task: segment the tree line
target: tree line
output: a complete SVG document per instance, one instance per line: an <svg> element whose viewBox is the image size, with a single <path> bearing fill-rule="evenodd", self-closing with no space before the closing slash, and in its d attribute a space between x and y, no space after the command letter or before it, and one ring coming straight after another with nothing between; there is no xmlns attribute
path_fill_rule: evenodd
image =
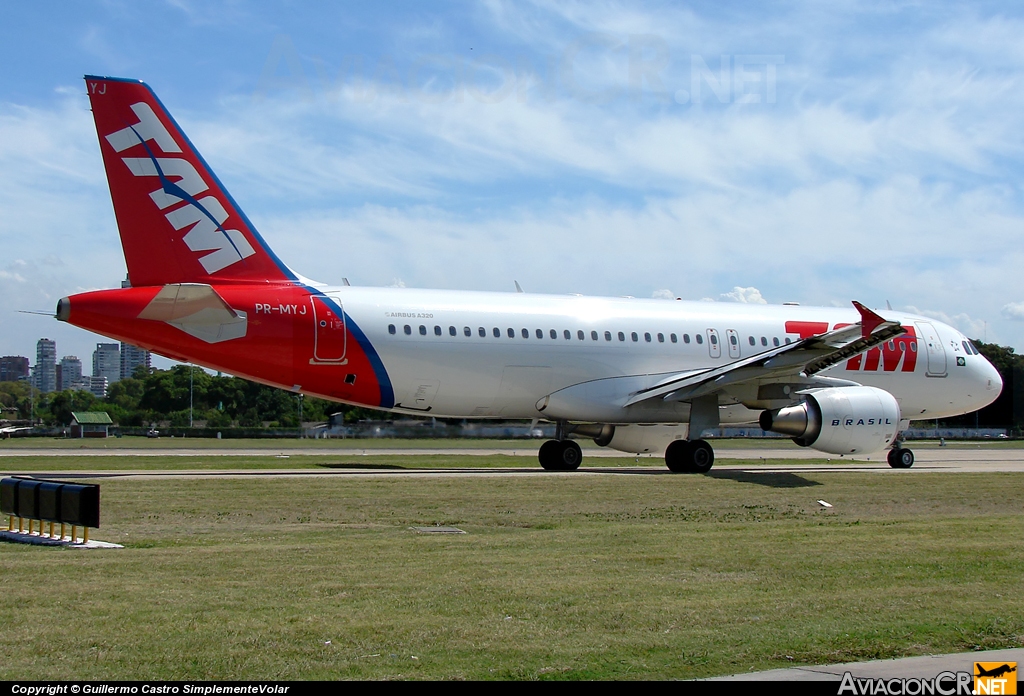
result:
<svg viewBox="0 0 1024 696"><path fill-rule="evenodd" d="M68 390L44 394L23 382L0 382L0 403L4 408L4 419L30 420L52 426L70 425L72 411L105 411L117 425L128 427L146 427L156 423L168 423L173 427L189 427L191 418L193 424L205 422L207 428L298 427L300 408L303 422L324 422L332 414L343 413L346 423L374 417L372 411L312 397L301 397L294 393L231 376L211 375L204 370L186 365L178 365L166 370L140 367L131 378L119 380L108 387L107 395L101 399L88 392Z"/></svg>
<svg viewBox="0 0 1024 696"><path fill-rule="evenodd" d="M26 382L0 382L0 402L5 420L30 420L53 426L69 425L72 411L106 411L116 424L127 427L145 427L155 423L168 423L173 427L188 427L190 423L189 399L191 379L192 423L205 422L207 428L298 427L300 400L295 393L230 376L212 375L199 368L179 365L167 370L139 367L132 378L120 380L111 385L105 398L99 399L88 392L70 390L44 394L30 388ZM1013 348L974 340L976 347L1000 372L1005 386L997 401L976 413L940 421L944 427L996 427L1024 430L1024 356L1016 354ZM301 398L302 422L324 422L331 414L342 413L346 422L382 418L382 412L349 406L313 397Z"/></svg>

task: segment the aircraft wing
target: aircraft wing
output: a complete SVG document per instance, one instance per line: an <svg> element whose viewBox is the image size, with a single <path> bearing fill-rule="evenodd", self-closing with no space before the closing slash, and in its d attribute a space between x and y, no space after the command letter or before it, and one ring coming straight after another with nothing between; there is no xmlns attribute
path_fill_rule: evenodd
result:
<svg viewBox="0 0 1024 696"><path fill-rule="evenodd" d="M669 377L650 387L635 392L625 403L627 407L650 399L661 398L667 401L687 401L716 393L747 383L769 384L773 382L784 382L796 377L807 378L906 332L899 322L886 320L855 300L854 305L862 315L860 322L772 349L716 368L695 372L680 373Z"/></svg>

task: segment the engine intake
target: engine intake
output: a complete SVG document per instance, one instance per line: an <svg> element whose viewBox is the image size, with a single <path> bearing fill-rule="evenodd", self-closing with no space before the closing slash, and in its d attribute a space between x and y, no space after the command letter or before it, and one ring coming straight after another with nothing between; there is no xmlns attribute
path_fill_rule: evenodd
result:
<svg viewBox="0 0 1024 696"><path fill-rule="evenodd" d="M762 412L758 422L763 430L790 435L796 444L835 454L869 453L883 450L891 444L897 435L901 416L898 401L886 391L872 387L838 387L818 390L808 393L802 403L776 410Z"/></svg>

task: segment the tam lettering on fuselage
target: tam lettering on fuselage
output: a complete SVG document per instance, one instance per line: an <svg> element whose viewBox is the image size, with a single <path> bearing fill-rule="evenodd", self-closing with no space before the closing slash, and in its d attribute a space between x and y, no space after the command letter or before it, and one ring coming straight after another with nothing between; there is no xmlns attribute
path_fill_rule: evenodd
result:
<svg viewBox="0 0 1024 696"><path fill-rule="evenodd" d="M912 372L916 370L918 350L917 336L914 327L909 324L905 326L906 333L891 340L879 347L875 347L846 361L845 369L849 371L878 371L880 364L883 372ZM827 333L829 322L787 321L785 325L785 333L798 335L800 340ZM833 330L843 328L850 324L838 323L833 326Z"/></svg>
<svg viewBox="0 0 1024 696"><path fill-rule="evenodd" d="M256 253L241 231L223 227L229 216L223 203L213 195L207 195L200 199L194 197L210 189L192 164L185 159L172 157L156 157L147 143L153 143L163 153L180 153L181 149L148 104L140 102L130 106L138 119L137 123L106 135L107 141L118 154L140 144L144 147L148 158L125 157L121 159L135 177L152 176L159 178L162 187L150 193L150 197L160 210L173 208L164 214L169 223L178 231L188 229L182 239L192 252L212 252L198 258L206 272L212 274ZM176 184L171 181L171 177L179 180Z"/></svg>

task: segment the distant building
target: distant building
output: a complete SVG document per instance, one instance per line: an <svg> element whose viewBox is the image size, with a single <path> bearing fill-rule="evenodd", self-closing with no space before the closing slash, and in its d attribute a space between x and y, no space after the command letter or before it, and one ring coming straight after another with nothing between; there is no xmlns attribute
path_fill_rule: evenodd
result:
<svg viewBox="0 0 1024 696"><path fill-rule="evenodd" d="M109 428L113 423L109 415L105 412L72 412L71 432L71 436L80 438L95 437L104 438L108 436L109 432Z"/></svg>
<svg viewBox="0 0 1024 696"><path fill-rule="evenodd" d="M4 356L0 358L0 382L5 381L16 381L28 379L30 362L27 357L19 356Z"/></svg>
<svg viewBox="0 0 1024 696"><path fill-rule="evenodd" d="M35 386L45 393L55 392L57 388L56 377L56 342L50 339L42 338L37 341L37 358L34 373Z"/></svg>
<svg viewBox="0 0 1024 696"><path fill-rule="evenodd" d="M83 366L81 360L75 356L64 356L58 365L60 378L58 383L60 391L71 389L73 384L81 380L83 375Z"/></svg>
<svg viewBox="0 0 1024 696"><path fill-rule="evenodd" d="M93 362L92 377L105 377L108 385L112 384L120 379L121 371L121 360L119 343L98 343L96 349L93 354Z"/></svg>
<svg viewBox="0 0 1024 696"><path fill-rule="evenodd" d="M106 395L108 384L106 377L98 376L100 377L84 375L78 380L70 385L70 389L78 391L87 391L99 398L104 398Z"/></svg>
<svg viewBox="0 0 1024 696"><path fill-rule="evenodd" d="M137 367L144 366L148 369L151 365L151 352L123 342L120 345L120 379L126 379L132 377Z"/></svg>

